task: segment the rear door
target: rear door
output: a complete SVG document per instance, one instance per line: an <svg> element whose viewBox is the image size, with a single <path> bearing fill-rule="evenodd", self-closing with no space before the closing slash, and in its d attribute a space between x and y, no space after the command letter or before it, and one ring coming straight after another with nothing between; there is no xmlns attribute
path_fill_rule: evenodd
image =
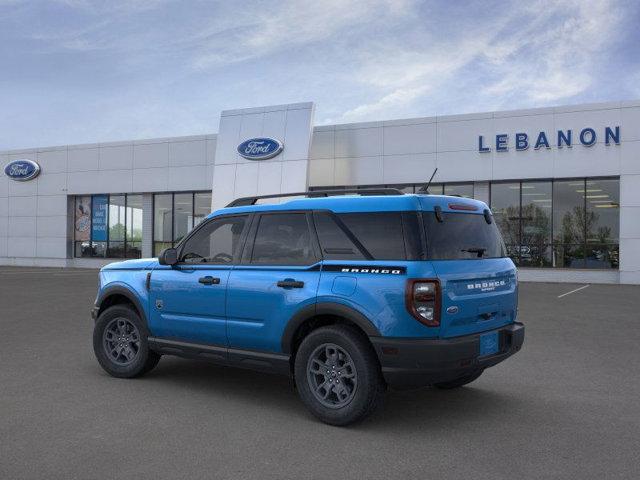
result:
<svg viewBox="0 0 640 480"><path fill-rule="evenodd" d="M442 212L437 216L432 212L424 212L423 217L427 240L428 255L442 287L442 300L440 337L452 337L480 332L497 328L515 321L517 310L517 291L516 270L512 261L507 257L501 237L495 222L488 223L483 213L466 213Z"/></svg>
<svg viewBox="0 0 640 480"><path fill-rule="evenodd" d="M280 352L282 334L289 319L300 309L315 302L320 272L319 252L309 212L267 212L254 217L240 265L235 266L230 275L227 296L227 332L230 348Z"/></svg>

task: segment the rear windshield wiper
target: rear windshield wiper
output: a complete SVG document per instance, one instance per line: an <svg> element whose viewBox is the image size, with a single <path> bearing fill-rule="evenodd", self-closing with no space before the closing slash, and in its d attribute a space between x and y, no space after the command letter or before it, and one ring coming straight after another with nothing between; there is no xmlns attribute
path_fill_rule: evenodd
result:
<svg viewBox="0 0 640 480"><path fill-rule="evenodd" d="M487 248L476 247L472 247L470 248L461 250L462 252L475 253L476 253L478 258L481 258L484 254L486 252Z"/></svg>

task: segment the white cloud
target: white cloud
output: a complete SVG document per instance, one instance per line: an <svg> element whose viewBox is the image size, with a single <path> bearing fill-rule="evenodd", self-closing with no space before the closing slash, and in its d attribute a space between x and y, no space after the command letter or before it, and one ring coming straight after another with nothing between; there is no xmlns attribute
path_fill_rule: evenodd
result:
<svg viewBox="0 0 640 480"><path fill-rule="evenodd" d="M594 65L597 56L615 37L615 29L621 19L609 1L595 1L591 2L573 1L559 5L548 2L538 2L526 13L533 15L538 14L531 23L525 24L517 34L498 43L498 52L501 48L509 50L508 54L493 57L490 51L487 56L492 62L496 72L501 78L484 89L485 94L506 97L520 91L534 103L546 104L561 101L582 93L592 85ZM559 22L554 22L554 18L563 18L563 12L569 12L570 16Z"/></svg>
<svg viewBox="0 0 640 480"><path fill-rule="evenodd" d="M383 48L376 45L360 55L365 59L353 76L372 90L366 101L346 111L338 120L343 121L369 120L378 115L402 115L408 105L422 98L451 91L451 86L467 82L477 85L476 99L480 105L506 106L516 94L520 100L535 105L549 104L569 99L586 91L592 83L597 55L616 38L616 29L622 19L609 0L587 2L573 0L565 2L538 1L531 4L516 3L494 19L488 28L472 18L470 25L461 25L459 33L448 38L430 38L426 35L424 43L419 49L407 50L401 42L389 43ZM488 77L480 81L482 74Z"/></svg>
<svg viewBox="0 0 640 480"><path fill-rule="evenodd" d="M244 15L232 15L232 24L214 22L210 27L196 34L194 41L200 48L193 60L193 65L200 70L232 63L237 63L298 46L333 39L342 31L358 26L364 26L382 18L400 17L406 14L413 2L408 0L330 0L301 2L291 0L280 2L270 9L245 9L251 13Z"/></svg>
<svg viewBox="0 0 640 480"><path fill-rule="evenodd" d="M160 0L144 1L37 0L32 2L0 0L3 46L0 61L11 66L4 73L0 97L7 112L0 126L10 146L97 141L107 139L169 135L214 131L219 110L246 105L316 100L319 122L346 122L539 106L562 103L640 97L633 18L640 9L633 3L588 0L548 1L453 2L445 0L249 0L245 2ZM59 129L43 128L37 137L32 119L38 118L42 125L57 125Z"/></svg>

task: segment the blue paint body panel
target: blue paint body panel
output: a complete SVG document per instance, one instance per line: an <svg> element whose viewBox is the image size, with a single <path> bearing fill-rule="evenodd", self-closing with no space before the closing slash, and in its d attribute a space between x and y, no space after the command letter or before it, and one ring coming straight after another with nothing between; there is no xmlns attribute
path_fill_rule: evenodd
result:
<svg viewBox="0 0 640 480"><path fill-rule="evenodd" d="M273 267L237 266L231 273L227 297L227 328L229 344L234 348L262 350L280 353L282 336L289 320L301 309L315 302L319 278L319 272L312 267ZM304 283L303 288L279 288L277 282L293 278Z"/></svg>
<svg viewBox="0 0 640 480"><path fill-rule="evenodd" d="M242 264L223 266L181 264L176 267L161 266L156 259L129 260L108 265L100 272L100 290L116 285L125 288L137 299L143 310L151 335L205 344L223 345L232 348L279 353L283 351L282 340L291 319L299 312L320 303L343 306L356 311L369 321L379 336L394 339L446 339L493 331L515 322L517 313L517 279L515 266L509 258L458 260L348 261L349 265L365 268L400 267L402 274L385 275L336 271L329 268L346 262L334 260L322 260L306 267L274 266L265 267ZM359 212L408 212L433 211L438 207L444 212L455 212L466 206L465 214L481 216L488 207L480 201L456 197L421 195L396 196L342 196L298 199L275 205L257 205L222 209L211 214L208 218L232 214L296 210L328 210L336 213ZM410 279L438 279L441 289L441 326L430 327L416 320L407 308L405 296L407 284ZM495 336L480 336L480 354L490 354ZM300 288L279 288L276 282L293 279L304 283ZM204 285L198 281L203 276L213 276L220 281L213 285ZM147 273L152 277L147 285Z"/></svg>

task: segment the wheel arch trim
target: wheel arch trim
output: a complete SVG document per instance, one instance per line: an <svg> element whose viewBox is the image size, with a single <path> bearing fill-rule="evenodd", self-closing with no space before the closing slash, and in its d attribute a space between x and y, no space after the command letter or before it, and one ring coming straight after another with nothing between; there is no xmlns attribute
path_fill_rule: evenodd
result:
<svg viewBox="0 0 640 480"><path fill-rule="evenodd" d="M287 324L282 336L281 345L282 351L287 354L292 354L292 345L295 335L299 328L307 321L319 315L330 315L344 318L353 323L363 330L367 336L381 336L380 332L370 320L363 314L357 310L349 306L340 303L326 302L320 302L302 308L292 316Z"/></svg>
<svg viewBox="0 0 640 480"><path fill-rule="evenodd" d="M100 309L104 301L108 298L115 295L121 295L127 298L136 308L143 322L148 326L147 318L147 314L140 299L131 289L124 285L120 284L114 284L104 287L99 293L95 302L95 307Z"/></svg>

